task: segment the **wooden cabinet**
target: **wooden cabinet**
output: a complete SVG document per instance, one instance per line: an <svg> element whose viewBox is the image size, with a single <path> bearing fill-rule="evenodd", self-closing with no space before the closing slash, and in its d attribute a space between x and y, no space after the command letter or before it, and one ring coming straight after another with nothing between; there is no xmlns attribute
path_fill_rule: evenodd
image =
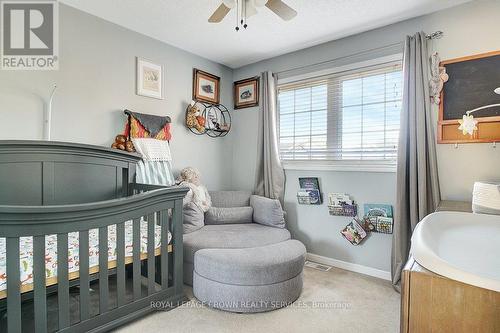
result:
<svg viewBox="0 0 500 333"><path fill-rule="evenodd" d="M429 271L418 264L414 259L410 258L403 269L401 295L401 332L406 333L437 332L449 332L458 333L465 332L496 333L500 332L500 293L466 284L444 277Z"/></svg>
<svg viewBox="0 0 500 333"><path fill-rule="evenodd" d="M437 211L452 211L463 212L467 212L471 213L472 211L472 203L470 202L454 201L441 201L438 206L436 210Z"/></svg>

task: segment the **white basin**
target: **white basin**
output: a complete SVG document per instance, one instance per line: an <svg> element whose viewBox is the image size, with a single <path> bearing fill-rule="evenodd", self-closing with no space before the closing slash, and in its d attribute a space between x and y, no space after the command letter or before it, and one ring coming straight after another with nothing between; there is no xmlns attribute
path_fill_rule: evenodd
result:
<svg viewBox="0 0 500 333"><path fill-rule="evenodd" d="M437 274L475 286L500 292L500 216L457 212L436 212L425 217L417 226L414 231L411 242L411 252L414 258L420 265Z"/></svg>

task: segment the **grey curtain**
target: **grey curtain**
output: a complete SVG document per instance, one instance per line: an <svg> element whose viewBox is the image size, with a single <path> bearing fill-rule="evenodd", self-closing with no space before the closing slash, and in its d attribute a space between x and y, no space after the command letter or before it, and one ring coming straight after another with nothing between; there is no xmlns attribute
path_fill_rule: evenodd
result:
<svg viewBox="0 0 500 333"><path fill-rule="evenodd" d="M403 102L398 153L397 176L397 200L395 210L395 221L392 246L392 282L396 289L399 290L402 269L408 258L410 246L411 235L417 223L428 214L435 211L440 200L440 195L433 124L432 123L429 87L429 56L427 52L427 39L425 33L421 32L412 36L408 36L405 41L403 67L404 79Z"/></svg>
<svg viewBox="0 0 500 333"><path fill-rule="evenodd" d="M263 72L261 76L262 84L262 100L261 109L259 115L257 167L255 193L273 199L279 199L283 204L285 175L281 163L279 155L277 125L277 81L275 76L270 72Z"/></svg>

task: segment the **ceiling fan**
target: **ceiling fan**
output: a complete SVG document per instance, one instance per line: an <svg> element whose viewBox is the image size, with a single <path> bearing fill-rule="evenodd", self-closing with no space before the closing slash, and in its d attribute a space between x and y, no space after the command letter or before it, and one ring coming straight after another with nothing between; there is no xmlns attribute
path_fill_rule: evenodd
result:
<svg viewBox="0 0 500 333"><path fill-rule="evenodd" d="M265 6L281 18L286 21L293 19L297 14L297 12L286 4L281 0L223 0L221 4L209 18L207 22L214 23L220 23L232 9L236 7L237 13L237 24L236 31L240 30L240 23L246 30L247 26L246 19L258 13L256 8Z"/></svg>

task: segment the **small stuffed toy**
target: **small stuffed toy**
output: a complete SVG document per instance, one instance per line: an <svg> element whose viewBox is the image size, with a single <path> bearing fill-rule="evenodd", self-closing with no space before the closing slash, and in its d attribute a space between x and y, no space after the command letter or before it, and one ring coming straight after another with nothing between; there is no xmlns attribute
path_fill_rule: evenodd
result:
<svg viewBox="0 0 500 333"><path fill-rule="evenodd" d="M445 83L449 80L449 76L446 72L446 68L442 66L439 66L440 62L440 58L437 52L434 52L431 57L430 65L431 67L431 77L429 81L431 100L434 104L438 105L440 104L441 92L443 88Z"/></svg>
<svg viewBox="0 0 500 333"><path fill-rule="evenodd" d="M190 105L188 108L186 120L186 124L188 128L192 128L196 129L200 133L204 132L205 128L205 118L204 118L200 115L201 113L197 106L195 105Z"/></svg>
<svg viewBox="0 0 500 333"><path fill-rule="evenodd" d="M123 150L129 152L135 152L135 149L133 145L132 141L127 140L126 136L120 134L115 137L115 141L112 145L111 147L117 149Z"/></svg>
<svg viewBox="0 0 500 333"><path fill-rule="evenodd" d="M184 198L183 204L186 205L192 202L195 204L204 212L208 211L212 204L210 196L206 187L200 183L200 173L195 169L191 167L188 167L181 170L178 180L180 186L184 186L189 188L189 191Z"/></svg>

